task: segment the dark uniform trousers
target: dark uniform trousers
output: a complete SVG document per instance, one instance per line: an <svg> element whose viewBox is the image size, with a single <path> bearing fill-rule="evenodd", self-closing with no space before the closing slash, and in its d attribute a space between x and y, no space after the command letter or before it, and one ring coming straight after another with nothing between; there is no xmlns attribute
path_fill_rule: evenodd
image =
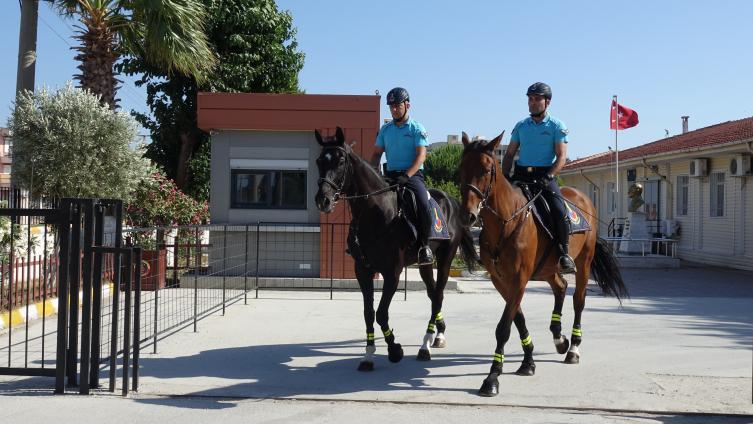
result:
<svg viewBox="0 0 753 424"><path fill-rule="evenodd" d="M409 179L405 187L414 193L416 198L418 209L417 214L418 224L417 222L418 231L419 245L423 246L427 245L431 229L432 221L428 191L425 185L424 177L422 172L418 171ZM406 172L404 171L387 171L387 178L395 179Z"/></svg>
<svg viewBox="0 0 753 424"><path fill-rule="evenodd" d="M555 224L555 237L557 237L559 242L566 250L569 243L570 223L566 207L560 189L555 180L551 180L543 191L542 189L542 195L551 209ZM529 167L516 165L514 172L513 179L524 182L530 183L544 178L551 167Z"/></svg>

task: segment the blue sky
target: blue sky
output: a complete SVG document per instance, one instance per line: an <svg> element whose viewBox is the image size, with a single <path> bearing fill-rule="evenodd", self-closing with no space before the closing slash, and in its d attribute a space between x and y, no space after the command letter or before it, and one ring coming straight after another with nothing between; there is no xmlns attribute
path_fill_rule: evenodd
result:
<svg viewBox="0 0 753 424"><path fill-rule="evenodd" d="M634 1L630 2L540 1L531 6L518 2L385 1L283 0L277 4L293 13L300 49L307 54L299 85L308 93L371 94L378 90L384 95L394 85L406 86L412 96L412 116L423 123L434 142L461 131L490 137L510 128L527 113L524 91L532 81L545 81L553 87L554 96L550 112L565 122L570 130L569 158L577 158L605 150L614 143L614 132L608 129L608 115L612 94L617 94L621 103L638 111L640 125L619 133L620 150L664 137L667 128L671 135L681 132L681 115L690 115L690 130L752 115L753 59L748 47L753 38L753 1ZM40 6L37 85L62 86L76 71L71 36L75 22L63 22L46 4ZM17 0L1 0L0 29L4 41L0 46L5 65L0 70L0 123L6 123L15 89L19 11ZM119 95L123 109L146 110L144 94L127 80ZM388 116L385 106L381 116Z"/></svg>

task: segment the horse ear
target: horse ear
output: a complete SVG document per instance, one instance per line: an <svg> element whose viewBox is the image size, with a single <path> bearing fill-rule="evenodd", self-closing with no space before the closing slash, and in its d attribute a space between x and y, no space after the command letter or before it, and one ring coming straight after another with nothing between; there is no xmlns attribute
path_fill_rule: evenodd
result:
<svg viewBox="0 0 753 424"><path fill-rule="evenodd" d="M462 132L462 142L464 146L467 146L470 142L470 140L468 136L465 132Z"/></svg>
<svg viewBox="0 0 753 424"><path fill-rule="evenodd" d="M487 149L492 151L497 148L497 147L501 141L504 135L505 131L503 130L501 134L500 134L492 140L487 144Z"/></svg>
<svg viewBox="0 0 753 424"><path fill-rule="evenodd" d="M324 146L324 143L321 135L319 131L320 130L315 130L315 137L319 145Z"/></svg>
<svg viewBox="0 0 753 424"><path fill-rule="evenodd" d="M338 145L343 145L345 140L344 132L343 132L342 128L338 126L336 129L336 141Z"/></svg>

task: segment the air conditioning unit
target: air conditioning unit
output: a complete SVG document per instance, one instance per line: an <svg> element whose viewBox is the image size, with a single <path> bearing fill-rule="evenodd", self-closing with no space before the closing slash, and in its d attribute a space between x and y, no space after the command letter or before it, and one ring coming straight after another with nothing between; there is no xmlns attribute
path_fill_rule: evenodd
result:
<svg viewBox="0 0 753 424"><path fill-rule="evenodd" d="M751 156L744 154L736 154L730 161L729 168L729 172L731 176L738 177L748 176L751 175Z"/></svg>
<svg viewBox="0 0 753 424"><path fill-rule="evenodd" d="M708 175L708 158L698 158L691 160L690 164L689 175L692 177L703 177Z"/></svg>

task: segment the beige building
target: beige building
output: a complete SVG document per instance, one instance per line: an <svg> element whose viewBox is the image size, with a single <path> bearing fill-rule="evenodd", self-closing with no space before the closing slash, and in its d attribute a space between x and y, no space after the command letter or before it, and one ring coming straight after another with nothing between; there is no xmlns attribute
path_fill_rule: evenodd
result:
<svg viewBox="0 0 753 424"><path fill-rule="evenodd" d="M10 134L7 128L0 128L0 187L10 187L10 177L12 160L11 155L11 143Z"/></svg>
<svg viewBox="0 0 753 424"><path fill-rule="evenodd" d="M635 182L643 185L644 210L656 237L671 235L677 239L677 254L680 259L713 265L753 270L753 178L751 174L751 157L753 153L753 117L710 126L659 140L619 152L619 185L615 184L615 153L610 151L569 162L561 174L565 184L579 189L588 194L597 206L600 219L600 234L607 235L619 230L628 212L627 188Z"/></svg>

